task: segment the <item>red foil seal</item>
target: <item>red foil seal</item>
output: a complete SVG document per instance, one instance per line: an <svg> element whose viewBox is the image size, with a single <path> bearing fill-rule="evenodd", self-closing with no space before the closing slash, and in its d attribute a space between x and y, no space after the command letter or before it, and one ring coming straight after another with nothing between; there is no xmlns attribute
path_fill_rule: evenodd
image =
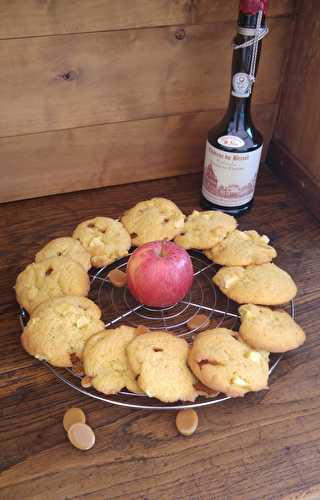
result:
<svg viewBox="0 0 320 500"><path fill-rule="evenodd" d="M256 15L259 10L263 10L264 15L266 15L268 8L269 4L269 0L240 0L240 3L239 10L244 13Z"/></svg>

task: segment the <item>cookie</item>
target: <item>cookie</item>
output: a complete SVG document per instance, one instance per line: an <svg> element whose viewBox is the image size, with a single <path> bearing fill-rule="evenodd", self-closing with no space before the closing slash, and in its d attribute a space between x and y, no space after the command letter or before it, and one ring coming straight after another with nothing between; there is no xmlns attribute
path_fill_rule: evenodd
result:
<svg viewBox="0 0 320 500"><path fill-rule="evenodd" d="M130 237L126 230L120 222L111 218L105 217L97 217L80 223L73 232L73 238L79 240L91 256L91 263L93 267L101 267L109 265L119 258L126 256L131 245Z"/></svg>
<svg viewBox="0 0 320 500"><path fill-rule="evenodd" d="M66 295L85 296L89 293L90 283L88 275L81 265L70 258L66 257L53 257L37 263L33 263L29 265L18 275L15 286L17 299L18 303L30 313L40 304L52 298Z"/></svg>
<svg viewBox="0 0 320 500"><path fill-rule="evenodd" d="M271 352L285 352L296 348L303 344L305 340L305 336L304 332L300 327L286 311L282 310L273 310L269 308L258 306L251 304L246 304L239 308L241 324L239 332L244 341L254 348L260 350L265 350Z"/></svg>
<svg viewBox="0 0 320 500"><path fill-rule="evenodd" d="M175 243L176 243L186 249L209 249L221 241L232 231L237 227L237 222L235 218L222 212L216 211L206 211L200 212L195 210L189 215L181 232L175 239Z"/></svg>
<svg viewBox="0 0 320 500"><path fill-rule="evenodd" d="M255 230L245 231L234 230L222 241L209 250L205 251L205 255L211 260L218 264L226 266L247 266L253 264L261 264L270 262L277 254L275 249L268 244L269 239L266 235L260 236Z"/></svg>
<svg viewBox="0 0 320 500"><path fill-rule="evenodd" d="M195 376L204 384L214 390L222 392L231 397L236 397L243 396L248 392L253 391L257 391L268 388L268 377L269 373L268 364L268 353L263 351L258 351L254 350L237 336L236 332L223 328L217 328L200 333L194 341L188 357L188 362L191 369Z"/></svg>
<svg viewBox="0 0 320 500"><path fill-rule="evenodd" d="M128 364L126 352L126 347L136 336L135 329L129 326L124 325L114 329L105 330L92 336L86 344L83 354L83 362L85 374L90 377L92 386L97 390L105 394L115 394L125 387L132 392L142 392L135 380L135 375Z"/></svg>
<svg viewBox="0 0 320 500"><path fill-rule="evenodd" d="M276 305L285 303L294 298L297 292L296 286L289 274L274 264L270 263L259 265L251 265L247 267L224 267L219 270L213 278L213 281L227 297L241 304L248 303L266 305Z"/></svg>
<svg viewBox="0 0 320 500"><path fill-rule="evenodd" d="M127 350L128 359L133 372L138 376L137 383L146 394L150 397L155 397L164 402L171 403L179 400L186 401L194 401L197 396L197 393L193 386L195 380L191 372L187 366L187 358L189 349L188 344L185 340L165 332L158 331L139 335L128 345Z"/></svg>
<svg viewBox="0 0 320 500"><path fill-rule="evenodd" d="M35 310L30 319L21 336L21 341L24 348L31 355L40 360L44 360L57 367L71 367L72 363L71 359L73 355L81 359L85 343L90 336L104 329L104 323L100 320L101 314L99 307L90 300L82 297L67 296L53 299L42 304Z"/></svg>
<svg viewBox="0 0 320 500"><path fill-rule="evenodd" d="M139 246L150 241L167 240L172 240L180 231L184 224L184 215L176 205L171 201L164 198L152 198L152 199L140 202L130 209L125 212L121 219L121 221L131 236L132 245Z"/></svg>
<svg viewBox="0 0 320 500"><path fill-rule="evenodd" d="M36 254L35 258L35 262L38 263L50 258L63 256L68 257L79 263L87 272L91 266L90 260L91 256L82 245L79 241L71 237L62 237L53 240L48 243Z"/></svg>

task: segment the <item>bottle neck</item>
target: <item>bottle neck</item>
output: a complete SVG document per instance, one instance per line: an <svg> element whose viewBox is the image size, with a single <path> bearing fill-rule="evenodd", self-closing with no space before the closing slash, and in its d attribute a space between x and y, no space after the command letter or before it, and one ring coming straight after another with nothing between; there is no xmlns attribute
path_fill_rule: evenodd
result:
<svg viewBox="0 0 320 500"><path fill-rule="evenodd" d="M229 104L227 114L229 123L232 123L232 128L235 130L246 130L251 123L251 95L247 98L242 98L236 97L230 94Z"/></svg>
<svg viewBox="0 0 320 500"><path fill-rule="evenodd" d="M246 129L251 122L251 101L253 85L249 78L253 51L253 45L249 45L233 50L232 73L230 95L228 114L229 120L235 122L236 129ZM238 20L238 31L234 39L234 46L241 45L253 39L258 19L258 14L240 12ZM256 76L260 56L261 44L260 40L258 47L254 76ZM263 15L261 21L261 27L265 27L265 16Z"/></svg>

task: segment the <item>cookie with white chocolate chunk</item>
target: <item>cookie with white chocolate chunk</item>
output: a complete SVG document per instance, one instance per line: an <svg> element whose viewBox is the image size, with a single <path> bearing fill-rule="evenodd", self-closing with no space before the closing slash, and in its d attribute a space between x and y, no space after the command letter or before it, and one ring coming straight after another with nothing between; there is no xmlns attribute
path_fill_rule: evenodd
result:
<svg viewBox="0 0 320 500"><path fill-rule="evenodd" d="M129 343L127 350L128 360L133 371L137 376L137 383L146 394L150 397L155 397L164 402L187 401L194 401L198 394L193 385L196 381L187 365L187 358L189 350L188 343L183 339L163 331L152 332L139 335Z"/></svg>
<svg viewBox="0 0 320 500"><path fill-rule="evenodd" d="M184 215L178 207L171 200L164 198L156 197L149 200L141 201L124 213L121 219L122 223L131 236L132 244L138 246L151 241L168 240L172 240L181 230L184 224Z"/></svg>
<svg viewBox="0 0 320 500"><path fill-rule="evenodd" d="M175 239L175 243L186 249L209 249L221 241L231 232L237 227L237 222L234 217L219 211L205 211L201 212L194 210L187 218L185 224L180 233Z"/></svg>
<svg viewBox="0 0 320 500"><path fill-rule="evenodd" d="M119 221L108 217L97 217L80 223L73 232L73 238L78 239L91 255L91 263L93 267L100 267L108 265L120 258L128 255L128 251L131 245L130 235Z"/></svg>
<svg viewBox="0 0 320 500"><path fill-rule="evenodd" d="M297 292L296 285L289 274L274 264L270 263L259 265L251 265L247 267L233 266L235 267L222 267L215 275L212 280L226 296L241 304L247 303L265 305L276 305L283 304L294 298Z"/></svg>
<svg viewBox="0 0 320 500"><path fill-rule="evenodd" d="M68 257L61 256L46 259L40 262L30 264L18 275L15 286L17 302L30 313L31 313L41 304L50 299L66 295L81 296L85 296L89 293L90 283L88 275L83 266L74 260Z"/></svg>
<svg viewBox="0 0 320 500"><path fill-rule="evenodd" d="M91 384L97 390L105 394L115 394L125 387L132 392L142 392L135 380L135 376L128 363L126 352L126 346L137 336L135 328L125 325L123 325L117 328L105 330L94 335L87 341L83 354L83 365L86 376L91 378Z"/></svg>
<svg viewBox="0 0 320 500"><path fill-rule="evenodd" d="M23 331L21 338L22 345L27 352L39 360L44 360L57 367L72 367L74 355L77 359L81 359L85 343L92 335L104 329L104 323L100 320L101 312L98 306L89 299L82 297L66 296L53 299L42 304L35 310Z"/></svg>
<svg viewBox="0 0 320 500"><path fill-rule="evenodd" d="M285 352L296 348L303 344L305 340L305 334L302 329L286 311L282 310L273 310L267 307L258 306L251 304L244 304L239 309L241 324L239 332L244 341L254 348L266 350L270 352Z"/></svg>
<svg viewBox="0 0 320 500"><path fill-rule="evenodd" d="M192 371L199 380L208 387L216 391L222 392L229 396L234 397L244 396L248 392L253 391L257 391L268 388L268 377L269 373L268 362L268 353L264 351L258 351L254 350L241 339L236 332L223 328L215 328L217 329L208 330L199 334L194 341L188 357L188 363Z"/></svg>
<svg viewBox="0 0 320 500"><path fill-rule="evenodd" d="M56 257L68 257L77 262L87 271L91 268L90 255L87 251L79 241L71 237L61 237L50 241L40 250L37 253L35 257L35 262L38 263L43 261L49 258Z"/></svg>
<svg viewBox="0 0 320 500"><path fill-rule="evenodd" d="M226 266L247 266L253 264L261 264L271 262L271 260L277 256L276 250L271 246L269 244L269 238L264 235L260 236L255 230L245 231L240 231L236 229L233 231L222 241L209 250L205 251L205 255L211 260L218 264Z"/></svg>

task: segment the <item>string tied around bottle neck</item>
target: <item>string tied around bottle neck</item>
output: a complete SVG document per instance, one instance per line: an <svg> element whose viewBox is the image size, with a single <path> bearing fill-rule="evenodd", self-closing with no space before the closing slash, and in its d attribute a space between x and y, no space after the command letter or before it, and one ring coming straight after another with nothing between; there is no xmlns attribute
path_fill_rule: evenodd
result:
<svg viewBox="0 0 320 500"><path fill-rule="evenodd" d="M260 39L261 40L268 34L269 30L267 26L261 27L261 23L263 14L263 10L258 10L257 23L253 37L247 41L240 44L233 44L233 49L236 50L243 48L248 47L252 45L252 52L250 66L249 75L248 75L251 85L255 80L255 73L258 51L258 47Z"/></svg>

